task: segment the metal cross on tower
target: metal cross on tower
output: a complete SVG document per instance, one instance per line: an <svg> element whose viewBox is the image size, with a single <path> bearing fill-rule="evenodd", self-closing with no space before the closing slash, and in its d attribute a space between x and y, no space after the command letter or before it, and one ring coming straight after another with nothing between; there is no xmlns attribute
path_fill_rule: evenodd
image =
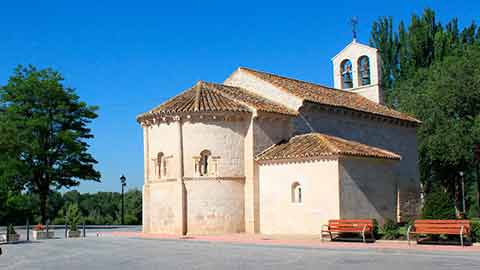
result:
<svg viewBox="0 0 480 270"><path fill-rule="evenodd" d="M351 19L350 23L352 27L353 40L356 40L357 38L357 32L358 18L355 16L354 15Z"/></svg>

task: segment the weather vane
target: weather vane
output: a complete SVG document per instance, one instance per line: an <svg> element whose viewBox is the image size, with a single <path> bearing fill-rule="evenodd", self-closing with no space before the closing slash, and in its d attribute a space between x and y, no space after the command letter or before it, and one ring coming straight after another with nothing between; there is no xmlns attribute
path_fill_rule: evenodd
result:
<svg viewBox="0 0 480 270"><path fill-rule="evenodd" d="M357 38L357 32L358 18L355 16L354 15L351 19L350 23L352 27L352 29L353 39L356 40Z"/></svg>

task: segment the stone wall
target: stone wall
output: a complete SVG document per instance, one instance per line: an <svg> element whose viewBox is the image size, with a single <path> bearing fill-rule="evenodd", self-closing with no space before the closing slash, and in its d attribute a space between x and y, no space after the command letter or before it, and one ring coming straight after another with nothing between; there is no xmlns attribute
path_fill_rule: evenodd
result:
<svg viewBox="0 0 480 270"><path fill-rule="evenodd" d="M302 104L302 99L293 96L271 84L256 77L241 69L238 69L225 80L224 84L232 86L241 87L276 102L295 110L299 108Z"/></svg>
<svg viewBox="0 0 480 270"><path fill-rule="evenodd" d="M179 121L167 122L160 122L145 128L144 136L145 144L145 169L146 181L144 187L143 223L145 232L157 232L178 234L182 232L193 233L230 233L244 231L244 181L245 177L244 166L244 141L248 126L249 113L242 116L238 114L231 118L219 115L206 115L201 118L184 118L180 127ZM215 166L214 174L202 176L195 173L195 167L194 158L199 157L202 150L208 150L212 153L209 162L209 166ZM164 157L168 158L167 167L167 176L159 177L156 171L156 157L159 152L163 153ZM183 163L183 171L179 173L178 168L179 149L182 149ZM182 137L182 147L178 147L180 133ZM183 175L184 185L181 184L179 175Z"/></svg>
<svg viewBox="0 0 480 270"><path fill-rule="evenodd" d="M263 163L259 165L260 191L260 232L266 234L313 234L320 235L322 225L327 224L329 219L339 218L339 171L337 159L324 159L322 160L311 160ZM291 191L292 186L295 182L300 183L302 190L302 203L293 203Z"/></svg>
<svg viewBox="0 0 480 270"><path fill-rule="evenodd" d="M340 218L345 219L355 219L374 218L382 224L385 219L396 220L397 214L397 185L395 177L392 171L392 167L397 161L367 158L344 157L340 159Z"/></svg>
<svg viewBox="0 0 480 270"><path fill-rule="evenodd" d="M274 115L261 113L251 120L245 140L245 205L244 209L245 213L245 221L246 231L250 233L258 233L260 228L259 225L260 216L259 197L259 186L258 167L254 159L257 154L276 143L284 139L288 139L293 132L293 128L290 116Z"/></svg>
<svg viewBox="0 0 480 270"><path fill-rule="evenodd" d="M244 177L244 140L248 126L247 115L244 120L238 121L220 121L212 120L192 121L188 121L183 124L184 177L194 177L194 163L193 158L200 156L200 152L204 150L209 150L214 158L218 158L217 162L218 170L218 176L223 177Z"/></svg>
<svg viewBox="0 0 480 270"><path fill-rule="evenodd" d="M406 220L417 215L420 202L420 190L416 128L404 126L386 121L382 121L375 119L366 118L357 114L337 112L330 112L315 104L306 102L300 111L300 116L294 120L295 131L297 135L310 132L318 132L360 142L369 145L374 146L395 152L402 156L402 160L392 167L393 172L398 181L400 193L400 205L401 209L400 214L402 220Z"/></svg>
<svg viewBox="0 0 480 270"><path fill-rule="evenodd" d="M143 230L147 233L163 233L174 234L178 233L178 225L181 218L180 214L181 214L178 203L179 199L178 197L179 193L178 188L179 186L176 181L166 181L162 182L158 182L144 185L143 206L144 211L143 214Z"/></svg>
<svg viewBox="0 0 480 270"><path fill-rule="evenodd" d="M292 136L293 132L292 117L288 116L283 116L277 115L276 117L260 116L255 119L254 132L255 141L254 152L255 156L260 153L269 147L283 140L287 140Z"/></svg>
<svg viewBox="0 0 480 270"><path fill-rule="evenodd" d="M195 178L185 181L187 201L186 209L187 223L187 230L189 234L204 234L235 233L244 232L245 228L244 219L244 179L221 179L223 180Z"/></svg>
<svg viewBox="0 0 480 270"><path fill-rule="evenodd" d="M147 155L145 156L146 170L145 174L148 182L158 181L160 178L155 170L156 166L156 160L158 153L163 152L164 157L168 157L167 176L164 178L169 179L176 177L175 172L175 164L177 164L178 152L177 146L178 134L177 126L175 122L162 122L145 128L147 131L147 136L144 143L147 144Z"/></svg>

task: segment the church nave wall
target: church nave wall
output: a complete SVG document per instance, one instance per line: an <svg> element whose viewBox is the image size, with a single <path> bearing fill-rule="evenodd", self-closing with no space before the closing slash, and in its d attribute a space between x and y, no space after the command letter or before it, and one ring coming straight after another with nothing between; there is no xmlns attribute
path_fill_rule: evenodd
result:
<svg viewBox="0 0 480 270"><path fill-rule="evenodd" d="M420 201L420 187L418 165L418 158L416 128L412 127L403 126L379 120L366 118L361 116L355 116L350 113L334 112L329 112L314 104L306 103L300 110L301 115L294 120L295 133L298 134L308 133L314 131L355 141L388 150L399 154L402 158L400 162L393 166L393 170L398 181L400 191L401 213L402 219L406 219L417 214Z"/></svg>

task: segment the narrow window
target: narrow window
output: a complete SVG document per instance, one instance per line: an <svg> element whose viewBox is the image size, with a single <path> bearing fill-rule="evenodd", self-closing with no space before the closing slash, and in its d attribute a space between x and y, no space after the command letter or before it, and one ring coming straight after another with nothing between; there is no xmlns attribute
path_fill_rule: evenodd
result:
<svg viewBox="0 0 480 270"><path fill-rule="evenodd" d="M164 156L162 152L161 152L157 154L156 165L156 174L158 178L161 178L162 176L162 165L164 160Z"/></svg>
<svg viewBox="0 0 480 270"><path fill-rule="evenodd" d="M352 68L352 64L350 60L346 59L347 60L342 61L340 68L342 83L342 89L348 89L353 87Z"/></svg>
<svg viewBox="0 0 480 270"><path fill-rule="evenodd" d="M361 56L358 60L358 67L359 81L359 85L362 86L368 85L371 83L370 72L369 58L366 56Z"/></svg>
<svg viewBox="0 0 480 270"><path fill-rule="evenodd" d="M163 166L162 164L163 171L163 175L166 179L167 177L167 172L168 174L167 169L167 158L163 158Z"/></svg>
<svg viewBox="0 0 480 270"><path fill-rule="evenodd" d="M294 203L302 203L302 189L301 185L297 182L296 182L292 184L291 189L291 202Z"/></svg>
<svg viewBox="0 0 480 270"><path fill-rule="evenodd" d="M209 165L211 153L209 150L205 150L200 153L199 167L201 176L205 176L209 174Z"/></svg>

